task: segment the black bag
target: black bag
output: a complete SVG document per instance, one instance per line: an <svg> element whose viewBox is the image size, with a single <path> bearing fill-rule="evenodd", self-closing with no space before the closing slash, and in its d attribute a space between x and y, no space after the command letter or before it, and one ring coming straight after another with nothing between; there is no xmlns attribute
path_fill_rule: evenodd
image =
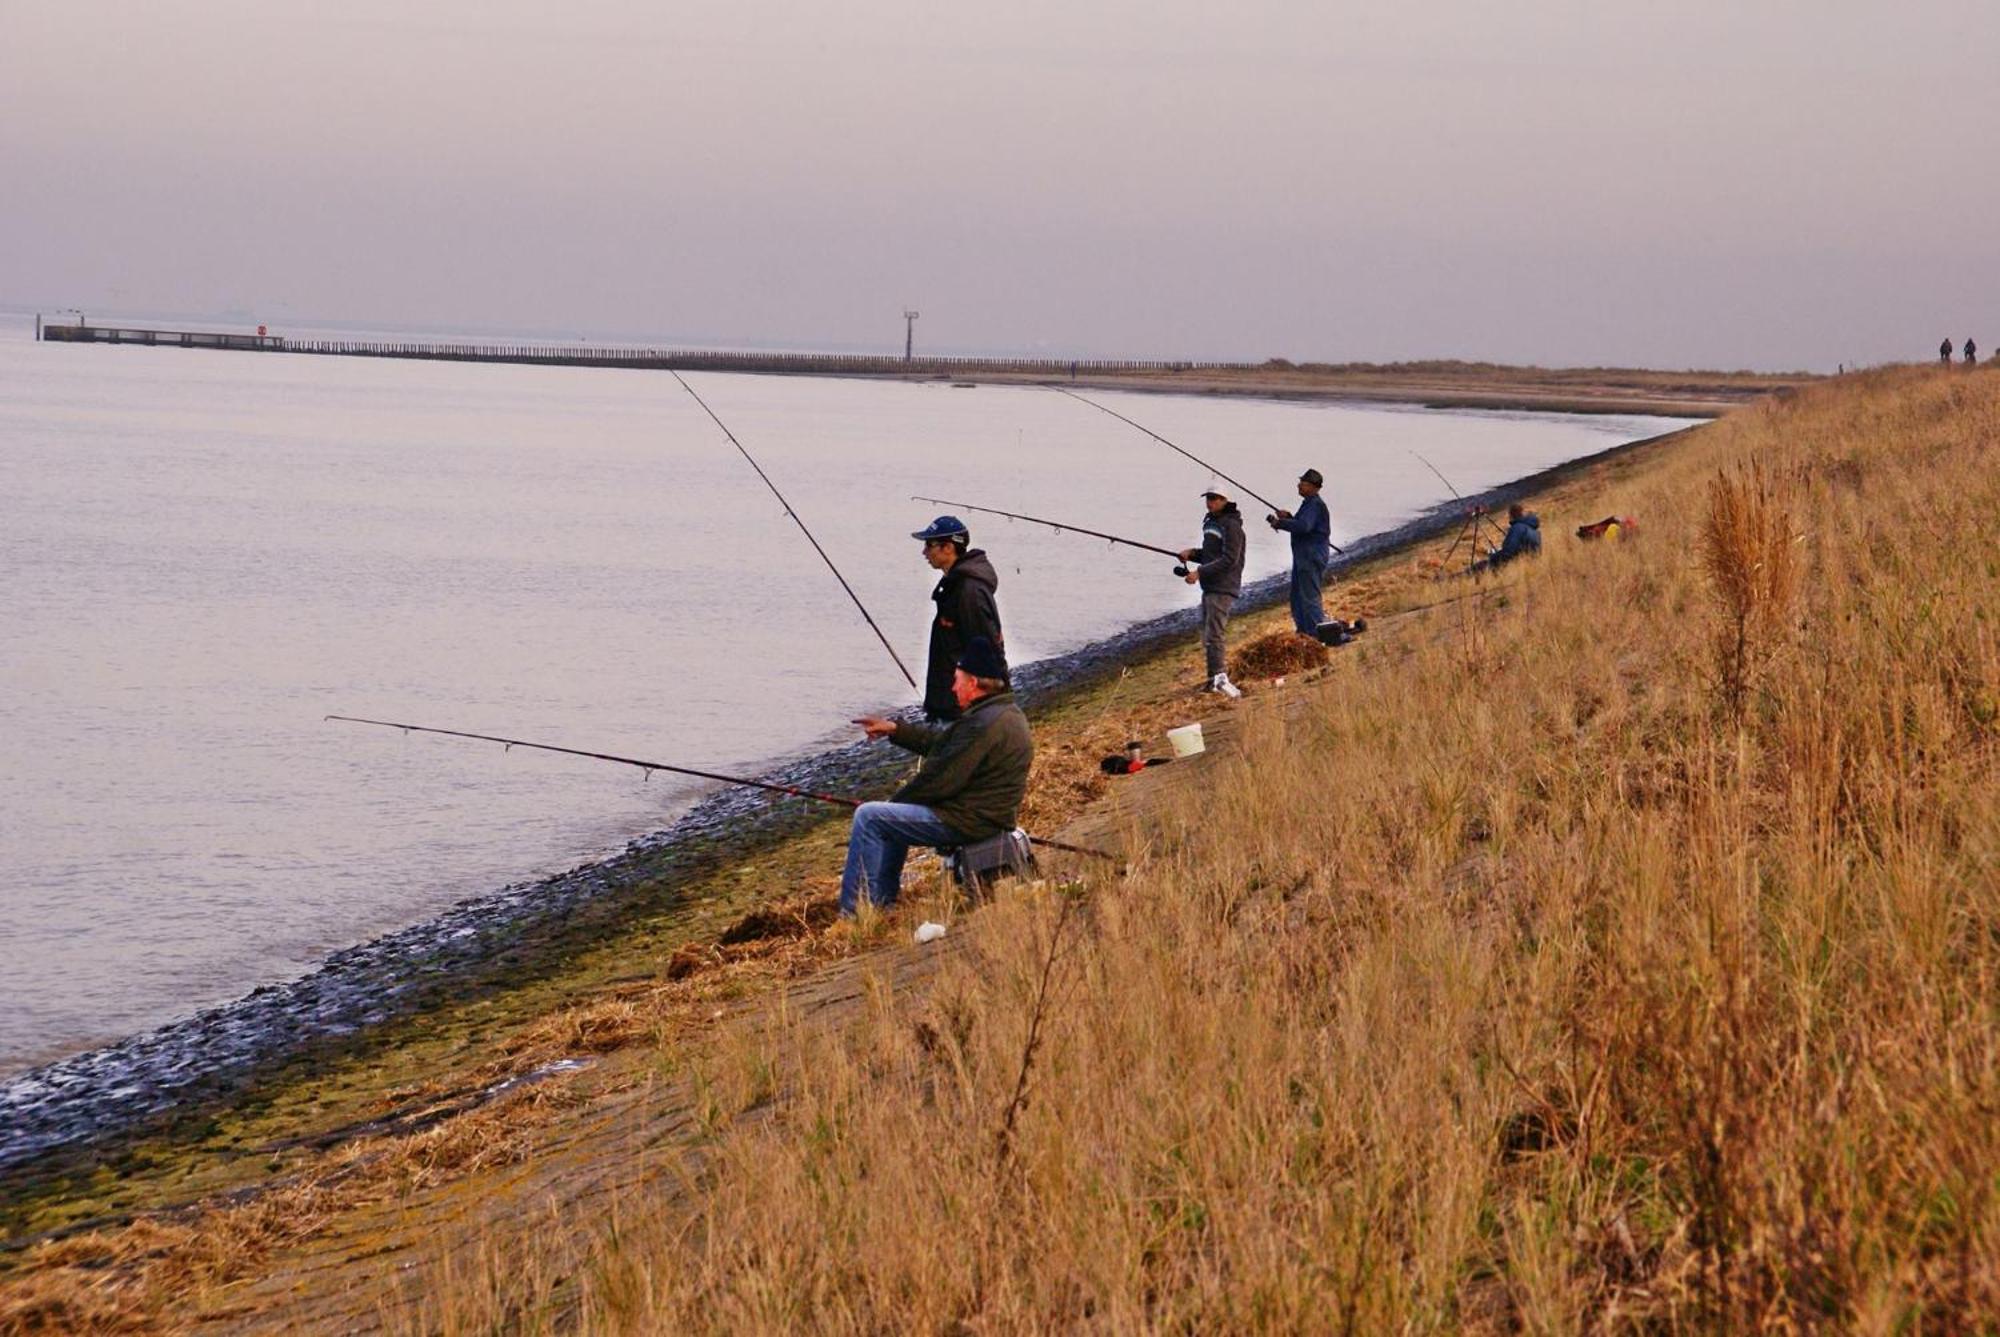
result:
<svg viewBox="0 0 2000 1337"><path fill-rule="evenodd" d="M969 894L977 894L992 882L1007 876L1034 873L1036 868L1031 840L1023 830L1017 828L968 845L955 847L940 847L939 852L946 865Z"/></svg>

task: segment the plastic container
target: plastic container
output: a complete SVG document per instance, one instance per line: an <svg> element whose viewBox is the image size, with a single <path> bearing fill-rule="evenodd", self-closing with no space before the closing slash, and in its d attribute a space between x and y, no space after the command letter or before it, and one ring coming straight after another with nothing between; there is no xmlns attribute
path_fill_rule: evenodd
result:
<svg viewBox="0 0 2000 1337"><path fill-rule="evenodd" d="M1166 736L1172 746L1175 756L1179 758L1191 757L1205 751L1201 724L1197 722L1168 730Z"/></svg>

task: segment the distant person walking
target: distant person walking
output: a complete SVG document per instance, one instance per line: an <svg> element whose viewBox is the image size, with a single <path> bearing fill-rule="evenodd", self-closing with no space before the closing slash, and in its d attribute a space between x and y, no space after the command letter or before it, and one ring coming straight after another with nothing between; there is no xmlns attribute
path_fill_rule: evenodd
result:
<svg viewBox="0 0 2000 1337"><path fill-rule="evenodd" d="M1211 489L1203 494L1207 510L1203 523L1201 547L1182 550L1180 560L1189 564L1185 581L1202 587L1202 637L1209 690L1237 699L1242 692L1228 679L1225 636L1229 612L1240 592L1247 545L1240 510L1225 494Z"/></svg>
<svg viewBox="0 0 2000 1337"><path fill-rule="evenodd" d="M1963 347L1963 357L1965 365L1971 366L1976 364L1976 346L1973 340L1968 336Z"/></svg>
<svg viewBox="0 0 2000 1337"><path fill-rule="evenodd" d="M953 692L956 664L973 639L983 637L1004 653L1004 641L997 605L997 574L983 550L969 548L969 529L957 516L941 515L911 537L922 542L924 557L932 568L942 573L931 595L936 609L931 627L924 704L925 716L934 723L958 719L963 710Z"/></svg>
<svg viewBox="0 0 2000 1337"><path fill-rule="evenodd" d="M1313 637L1324 618L1321 589L1330 557L1330 518L1327 506L1321 498L1322 476L1316 469L1307 468L1298 479L1297 490L1302 500L1297 512L1281 509L1266 518L1272 529L1290 533L1293 564L1290 587L1290 604L1296 632Z"/></svg>
<svg viewBox="0 0 2000 1337"><path fill-rule="evenodd" d="M1941 344L1939 350L1940 364L1948 367L1951 363L1953 351L1953 342L1948 336Z"/></svg>

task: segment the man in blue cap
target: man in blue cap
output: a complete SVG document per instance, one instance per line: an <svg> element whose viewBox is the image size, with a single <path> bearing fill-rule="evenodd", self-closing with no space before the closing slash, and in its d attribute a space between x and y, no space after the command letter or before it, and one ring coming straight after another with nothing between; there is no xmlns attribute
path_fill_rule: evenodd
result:
<svg viewBox="0 0 2000 1337"><path fill-rule="evenodd" d="M942 575L932 593L935 609L930 635L924 702L925 715L931 722L946 722L958 718L961 709L953 694L954 669L961 653L974 638L985 637L1004 654L1004 639L997 607L997 573L982 550L969 549L969 530L957 516L941 515L911 537L922 541L925 560Z"/></svg>
<svg viewBox="0 0 2000 1337"><path fill-rule="evenodd" d="M1324 618L1321 592L1325 571L1330 559L1330 515L1319 494L1324 480L1316 469L1308 468L1298 479L1297 490L1302 499L1297 513L1280 509L1266 519L1273 529L1290 532L1293 561L1290 588L1290 606L1297 633L1313 637Z"/></svg>
<svg viewBox="0 0 2000 1337"><path fill-rule="evenodd" d="M854 814L839 900L841 915L856 915L863 894L879 909L891 908L899 895L901 874L908 850L914 846L965 846L1015 828L1034 754L1029 724L1011 694L1007 664L997 645L983 636L970 639L954 667L952 691L962 714L947 725L922 725L875 717L855 719L870 740L884 738L925 758L916 773L889 801L863 803Z"/></svg>

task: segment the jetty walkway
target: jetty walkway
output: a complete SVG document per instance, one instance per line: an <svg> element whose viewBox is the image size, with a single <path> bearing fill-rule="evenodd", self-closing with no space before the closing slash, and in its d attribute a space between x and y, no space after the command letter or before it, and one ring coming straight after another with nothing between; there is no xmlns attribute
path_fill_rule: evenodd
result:
<svg viewBox="0 0 2000 1337"><path fill-rule="evenodd" d="M1207 361L1039 359L967 357L912 357L847 354L718 351L589 345L303 339L261 333L254 334L45 322L37 321L37 338L47 341L218 349L315 355L636 369L717 371L824 376L886 376L899 377L1018 376L1028 378L1072 378L1111 375L1248 370L1257 364Z"/></svg>

